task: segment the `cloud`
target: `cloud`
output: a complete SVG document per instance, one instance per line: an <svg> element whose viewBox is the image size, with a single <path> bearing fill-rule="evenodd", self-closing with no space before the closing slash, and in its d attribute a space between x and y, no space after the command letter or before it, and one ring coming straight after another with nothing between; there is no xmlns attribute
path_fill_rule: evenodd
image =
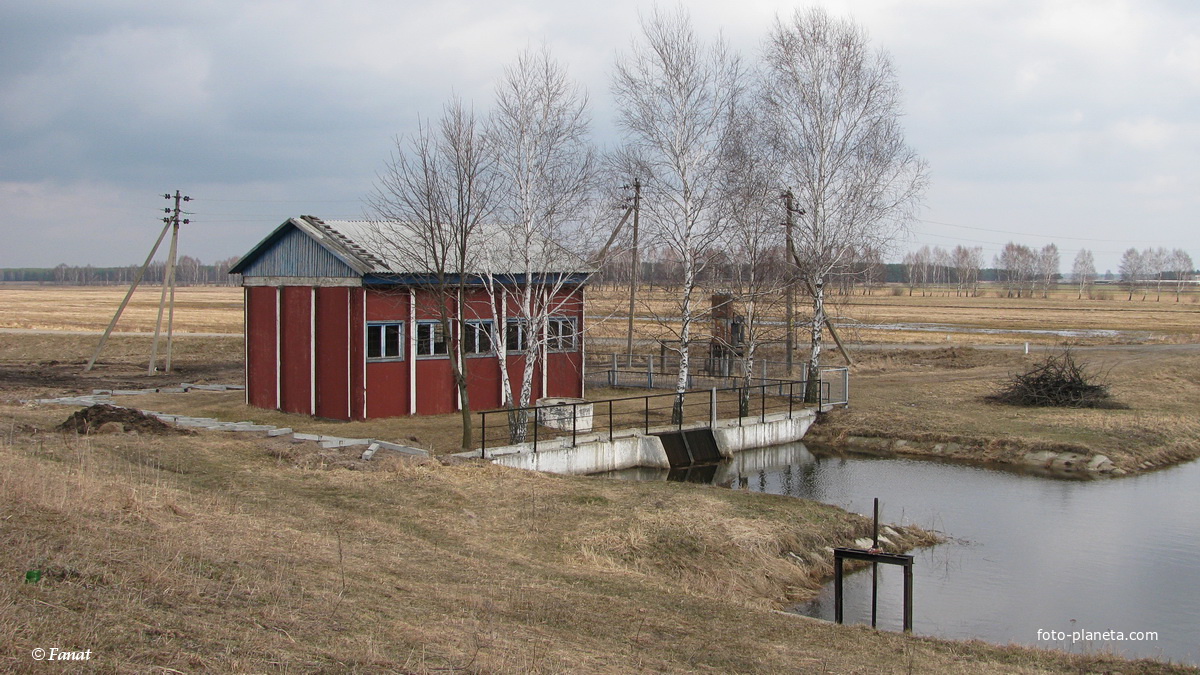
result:
<svg viewBox="0 0 1200 675"><path fill-rule="evenodd" d="M104 237L130 224L155 223L156 195L178 187L198 198L194 208L233 215L206 218L212 258L241 253L246 228L268 228L294 213L358 208L397 135L413 132L418 116L435 119L452 93L486 108L503 67L522 49L545 42L590 92L598 141L611 145L617 140L608 81L615 54L627 48L647 4L628 0L576 6L541 0L502 3L462 0L433 3L387 0L228 0L170 5L142 0L44 1L0 6L0 216L0 236L21 235L21 260L9 246L3 265L133 261L120 238L105 246ZM1200 242L1188 224L1197 204L1186 186L1199 183L1196 87L1200 80L1199 8L1187 2L1084 0L826 0L831 12L857 19L878 46L890 51L906 95L906 126L910 143L929 160L935 180L927 204L963 224L1026 219L1035 211L1048 231L1081 232L1107 216L1079 207L1092 195L1128 200L1106 212L1155 211L1154 228L1200 252ZM693 2L688 6L702 35L722 34L751 60L780 5L765 0ZM86 246L53 237L65 212L99 232L78 237ZM1155 186L1154 206L1142 201L1147 184Z"/></svg>

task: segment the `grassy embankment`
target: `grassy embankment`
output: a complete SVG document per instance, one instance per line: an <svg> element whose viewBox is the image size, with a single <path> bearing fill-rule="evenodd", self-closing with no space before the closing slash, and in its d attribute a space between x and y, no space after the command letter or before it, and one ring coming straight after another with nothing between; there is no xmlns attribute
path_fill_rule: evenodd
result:
<svg viewBox="0 0 1200 675"><path fill-rule="evenodd" d="M990 403L983 400L1013 373L1024 371L1048 352L993 351L968 348L864 352L852 378L851 408L829 414L810 431L810 438L841 446L925 457L1022 464L1025 453L1044 451L1108 456L1120 470L1129 473L1171 465L1200 457L1200 423L1194 413L1200 406L1200 351L1189 346L1153 345L1088 348L1077 353L1109 385L1115 398L1128 409L1072 409L1014 407Z"/></svg>
<svg viewBox="0 0 1200 675"><path fill-rule="evenodd" d="M775 612L780 603L807 595L830 568L826 547L866 535L867 520L809 501L685 485L552 477L481 465L400 462L373 463L374 471L347 471L355 462L331 462L312 445L213 432L171 437L113 435L78 437L48 430L67 416L68 408L16 406L14 398L89 389L93 383L167 383L180 378L143 376L147 337L117 337L93 379L77 376L95 338L19 335L0 338L0 367L4 388L0 412L0 566L7 581L0 584L0 670L41 671L28 655L33 647L94 650L96 671L219 671L552 672L709 671L728 672L1186 672L1160 663L918 638L833 626ZM240 340L199 338L176 345L179 364L226 381L240 360ZM183 406L203 407L202 393L178 396ZM39 584L20 583L29 568L44 572ZM900 546L919 544L915 530Z"/></svg>
<svg viewBox="0 0 1200 675"><path fill-rule="evenodd" d="M867 535L868 519L808 501L691 485L556 477L479 464L385 462L372 471L351 471L312 461L311 446L210 432L183 436L67 435L51 430L67 410L2 405L0 442L0 671L41 673L46 667L29 657L34 647L93 651L86 667L99 672L614 672L1088 672L1159 673L1192 671L1157 663L918 638L833 625L776 612L785 599L805 596L830 569L826 547ZM31 568L43 572L38 584L21 583ZM917 544L921 535L914 530L902 545Z"/></svg>

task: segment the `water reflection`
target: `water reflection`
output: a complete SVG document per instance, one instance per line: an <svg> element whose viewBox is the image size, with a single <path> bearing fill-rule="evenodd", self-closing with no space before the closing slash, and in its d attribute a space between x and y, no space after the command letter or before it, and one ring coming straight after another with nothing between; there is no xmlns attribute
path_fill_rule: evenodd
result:
<svg viewBox="0 0 1200 675"><path fill-rule="evenodd" d="M914 621L918 633L957 638L979 638L998 643L1014 642L1080 652L1102 650L1200 665L1200 488L1200 463L1121 480L1061 481L979 467L897 459L835 457L811 452L802 443L740 453L734 461L681 474L645 469L609 474L617 478L688 480L812 499L869 515L874 497L881 498L884 521L915 524L943 532L954 538L944 545L916 551ZM879 626L899 631L902 607L900 570L880 565ZM846 576L846 622L869 622L870 572ZM1108 631L1158 633L1140 640L1071 640L1074 633ZM819 598L795 611L827 619L833 616L832 588L828 586ZM1062 632L1064 640L1039 640L1039 630Z"/></svg>

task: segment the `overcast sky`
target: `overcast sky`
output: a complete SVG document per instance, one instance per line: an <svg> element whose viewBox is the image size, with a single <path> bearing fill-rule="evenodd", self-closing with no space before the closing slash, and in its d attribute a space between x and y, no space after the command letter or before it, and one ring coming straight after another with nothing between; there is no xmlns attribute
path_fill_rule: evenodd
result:
<svg viewBox="0 0 1200 675"><path fill-rule="evenodd" d="M452 92L486 109L501 68L526 47L546 43L590 92L597 142L610 147L619 141L612 120L609 80L615 55L628 46L649 3L614 0L599 3L371 0L216 0L182 3L137 0L19 1L0 4L0 267L140 263L158 234L165 193L179 189L194 198L180 251L208 261L242 254L287 217L306 213L335 219L362 217L362 203L400 134L411 133L419 116L436 117ZM1098 270L1117 269L1120 253L1129 246L1183 248L1200 261L1200 4L1190 0L831 0L815 3L858 21L892 57L905 95L907 141L929 162L932 182L920 220L898 251L921 245L983 245L988 261L1009 239L1037 247L1056 242L1067 273L1079 247L1094 250ZM721 34L748 58L754 58L773 18L802 6L755 0L687 2L699 33Z"/></svg>

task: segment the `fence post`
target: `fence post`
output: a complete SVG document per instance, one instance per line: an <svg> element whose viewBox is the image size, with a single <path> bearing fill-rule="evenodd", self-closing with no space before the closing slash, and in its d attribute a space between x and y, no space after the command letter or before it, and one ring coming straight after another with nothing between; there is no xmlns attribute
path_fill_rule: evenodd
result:
<svg viewBox="0 0 1200 675"><path fill-rule="evenodd" d="M537 410L535 407L533 411L534 443L533 448L533 452L537 453L538 441L538 427Z"/></svg>
<svg viewBox="0 0 1200 675"><path fill-rule="evenodd" d="M576 447L577 443L577 435L576 431L577 427L578 403L572 403L572 447Z"/></svg>
<svg viewBox="0 0 1200 675"><path fill-rule="evenodd" d="M765 424L765 410L766 406L765 401L765 392L767 385L764 383L761 387L760 391L761 403L760 405L761 409L761 413L760 422Z"/></svg>
<svg viewBox="0 0 1200 675"><path fill-rule="evenodd" d="M649 416L649 396L644 398L644 427L647 434L649 433L649 424L648 420Z"/></svg>
<svg viewBox="0 0 1200 675"><path fill-rule="evenodd" d="M487 439L486 432L486 420L487 412L481 412L481 459L486 459L486 443Z"/></svg>
<svg viewBox="0 0 1200 675"><path fill-rule="evenodd" d="M613 401L611 398L608 402L609 412L609 437L610 443L613 439Z"/></svg>
<svg viewBox="0 0 1200 675"><path fill-rule="evenodd" d="M647 355L647 389L654 389L654 369L653 365L654 361L654 354Z"/></svg>
<svg viewBox="0 0 1200 675"><path fill-rule="evenodd" d="M794 390L794 381L789 380L788 385L788 418L792 420L793 414Z"/></svg>
<svg viewBox="0 0 1200 675"><path fill-rule="evenodd" d="M710 407L710 428L715 429L717 424L717 391L716 387L711 388Z"/></svg>

